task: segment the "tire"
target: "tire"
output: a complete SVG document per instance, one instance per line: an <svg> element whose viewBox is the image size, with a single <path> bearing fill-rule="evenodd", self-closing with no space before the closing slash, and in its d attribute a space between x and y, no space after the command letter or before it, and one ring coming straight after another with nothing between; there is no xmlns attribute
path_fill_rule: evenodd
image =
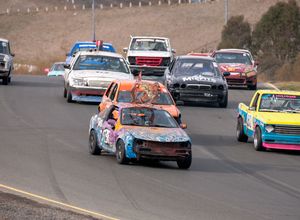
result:
<svg viewBox="0 0 300 220"><path fill-rule="evenodd" d="M220 102L219 103L219 107L222 108L226 108L228 104L228 92L224 98L225 99Z"/></svg>
<svg viewBox="0 0 300 220"><path fill-rule="evenodd" d="M262 144L261 129L258 127L255 128L254 139L254 149L257 151L262 151L264 150L264 146L263 148Z"/></svg>
<svg viewBox="0 0 300 220"><path fill-rule="evenodd" d="M8 83L11 83L11 77L9 75L8 79Z"/></svg>
<svg viewBox="0 0 300 220"><path fill-rule="evenodd" d="M240 116L237 121L236 134L237 140L240 142L246 142L248 141L248 137L249 136L245 135L243 123L243 120Z"/></svg>
<svg viewBox="0 0 300 220"><path fill-rule="evenodd" d="M67 91L65 87L64 90L63 97L66 98L67 98Z"/></svg>
<svg viewBox="0 0 300 220"><path fill-rule="evenodd" d="M69 91L67 91L67 102L69 103L73 103L72 96L71 92Z"/></svg>
<svg viewBox="0 0 300 220"><path fill-rule="evenodd" d="M257 88L257 84L253 85L249 85L246 87L250 90L256 90Z"/></svg>
<svg viewBox="0 0 300 220"><path fill-rule="evenodd" d="M116 148L116 158L118 163L121 164L126 164L128 163L128 159L126 157L125 145L123 141L121 140L120 139L117 143Z"/></svg>
<svg viewBox="0 0 300 220"><path fill-rule="evenodd" d="M180 169L189 169L191 165L192 161L192 152L190 152L190 153L185 159L177 160L177 164Z"/></svg>
<svg viewBox="0 0 300 220"><path fill-rule="evenodd" d="M8 81L8 76L4 77L3 76L2 83L4 85L8 85L9 79Z"/></svg>
<svg viewBox="0 0 300 220"><path fill-rule="evenodd" d="M99 155L101 154L101 150L97 143L97 136L94 130L92 130L90 131L89 140L89 150L90 154L95 155Z"/></svg>

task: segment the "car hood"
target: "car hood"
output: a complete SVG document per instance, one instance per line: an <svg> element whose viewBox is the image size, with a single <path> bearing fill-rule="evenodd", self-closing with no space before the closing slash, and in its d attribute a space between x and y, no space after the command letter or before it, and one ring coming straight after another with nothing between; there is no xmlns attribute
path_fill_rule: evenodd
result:
<svg viewBox="0 0 300 220"><path fill-rule="evenodd" d="M191 140L188 136L185 131L184 131L180 128L171 128L151 127L139 127L129 126L124 126L124 128L126 127L128 132L135 138L149 141L170 142L185 142Z"/></svg>
<svg viewBox="0 0 300 220"><path fill-rule="evenodd" d="M254 69L252 65L248 65L239 63L219 63L220 70L223 72L235 72L242 73L252 71Z"/></svg>
<svg viewBox="0 0 300 220"><path fill-rule="evenodd" d="M127 56L142 57L169 57L171 56L171 52L165 51L128 51Z"/></svg>
<svg viewBox="0 0 300 220"><path fill-rule="evenodd" d="M197 75L189 76L173 76L172 78L172 82L173 84L177 83L182 84L180 83L195 84L210 84L208 85L215 84L223 84L226 82L221 78L223 77L210 77L204 76L200 74L195 74Z"/></svg>
<svg viewBox="0 0 300 220"><path fill-rule="evenodd" d="M126 73L109 71L91 70L74 70L71 72L71 76L74 78L79 78L83 79L90 78L94 78L106 80L119 79L133 79L133 76L130 74Z"/></svg>
<svg viewBox="0 0 300 220"><path fill-rule="evenodd" d="M259 115L258 119L264 123L265 124L269 124L286 125L300 125L300 113L289 113L271 112L260 112Z"/></svg>

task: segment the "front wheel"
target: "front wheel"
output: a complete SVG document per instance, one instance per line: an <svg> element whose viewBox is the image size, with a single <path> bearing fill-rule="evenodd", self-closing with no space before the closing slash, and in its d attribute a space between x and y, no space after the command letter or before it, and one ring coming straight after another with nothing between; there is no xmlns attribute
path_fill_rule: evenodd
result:
<svg viewBox="0 0 300 220"><path fill-rule="evenodd" d="M255 128L254 139L254 147L256 151L263 151L264 149L263 145L262 147L262 142L261 129L258 127Z"/></svg>
<svg viewBox="0 0 300 220"><path fill-rule="evenodd" d="M9 78L10 77L6 76L4 78L3 76L2 83L4 85L8 85L9 81L8 77Z"/></svg>
<svg viewBox="0 0 300 220"><path fill-rule="evenodd" d="M65 87L64 90L63 97L66 98L67 98L67 91Z"/></svg>
<svg viewBox="0 0 300 220"><path fill-rule="evenodd" d="M125 144L124 143L122 140L120 140L117 142L116 149L116 158L118 163L120 164L124 164L128 163L128 160L126 156Z"/></svg>
<svg viewBox="0 0 300 220"><path fill-rule="evenodd" d="M180 169L189 169L191 165L192 161L192 153L191 151L187 157L186 155L186 158L178 160L177 159L177 164Z"/></svg>
<svg viewBox="0 0 300 220"><path fill-rule="evenodd" d="M95 131L93 130L91 130L89 138L89 152L93 155L99 155L101 154L101 150L97 143L97 136Z"/></svg>
<svg viewBox="0 0 300 220"><path fill-rule="evenodd" d="M228 95L227 93L221 102L219 102L219 107L224 108L226 108L228 104Z"/></svg>
<svg viewBox="0 0 300 220"><path fill-rule="evenodd" d="M73 98L71 92L69 91L67 91L67 101L68 103L72 103L73 102Z"/></svg>
<svg viewBox="0 0 300 220"><path fill-rule="evenodd" d="M240 116L238 119L236 131L236 136L238 141L241 142L247 142L248 138L247 134L246 136L244 130L243 120Z"/></svg>

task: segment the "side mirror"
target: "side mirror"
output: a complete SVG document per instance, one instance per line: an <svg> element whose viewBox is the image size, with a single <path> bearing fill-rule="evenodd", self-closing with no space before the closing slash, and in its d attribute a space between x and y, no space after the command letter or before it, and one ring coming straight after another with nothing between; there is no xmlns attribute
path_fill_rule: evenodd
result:
<svg viewBox="0 0 300 220"><path fill-rule="evenodd" d="M176 50L175 49L171 49L171 51L174 55L176 52Z"/></svg>
<svg viewBox="0 0 300 220"><path fill-rule="evenodd" d="M183 106L184 104L184 102L180 100L177 100L176 103L177 106Z"/></svg>
<svg viewBox="0 0 300 220"><path fill-rule="evenodd" d="M128 49L126 46L124 49L123 47L123 52L126 53L127 53Z"/></svg>
<svg viewBox="0 0 300 220"><path fill-rule="evenodd" d="M15 54L13 53L10 54L12 55L10 56L15 57Z"/></svg>
<svg viewBox="0 0 300 220"><path fill-rule="evenodd" d="M64 64L64 68L67 69L71 69L70 64Z"/></svg>
<svg viewBox="0 0 300 220"><path fill-rule="evenodd" d="M48 74L50 71L50 69L49 68L45 68L44 71L44 73Z"/></svg>
<svg viewBox="0 0 300 220"><path fill-rule="evenodd" d="M254 66L258 66L259 65L259 61L254 61Z"/></svg>
<svg viewBox="0 0 300 220"><path fill-rule="evenodd" d="M223 75L225 77L230 76L230 72L224 72Z"/></svg>
<svg viewBox="0 0 300 220"><path fill-rule="evenodd" d="M249 107L249 111L255 111L257 109L254 107Z"/></svg>
<svg viewBox="0 0 300 220"><path fill-rule="evenodd" d="M180 126L182 129L186 129L187 128L187 124L185 123L181 123Z"/></svg>
<svg viewBox="0 0 300 220"><path fill-rule="evenodd" d="M70 57L70 53L66 53L67 58L69 55Z"/></svg>

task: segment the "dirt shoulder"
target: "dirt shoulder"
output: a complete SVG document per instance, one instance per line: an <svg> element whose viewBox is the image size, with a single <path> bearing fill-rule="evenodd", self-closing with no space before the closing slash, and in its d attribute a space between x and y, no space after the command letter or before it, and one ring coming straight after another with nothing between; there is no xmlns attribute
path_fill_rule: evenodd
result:
<svg viewBox="0 0 300 220"><path fill-rule="evenodd" d="M38 220L42 219L46 220L55 219L84 220L94 220L99 219L93 217L76 213L72 211L66 210L48 205L39 203L23 197L3 192L0 192L0 220L16 220L20 219L24 220L28 219L29 220Z"/></svg>

